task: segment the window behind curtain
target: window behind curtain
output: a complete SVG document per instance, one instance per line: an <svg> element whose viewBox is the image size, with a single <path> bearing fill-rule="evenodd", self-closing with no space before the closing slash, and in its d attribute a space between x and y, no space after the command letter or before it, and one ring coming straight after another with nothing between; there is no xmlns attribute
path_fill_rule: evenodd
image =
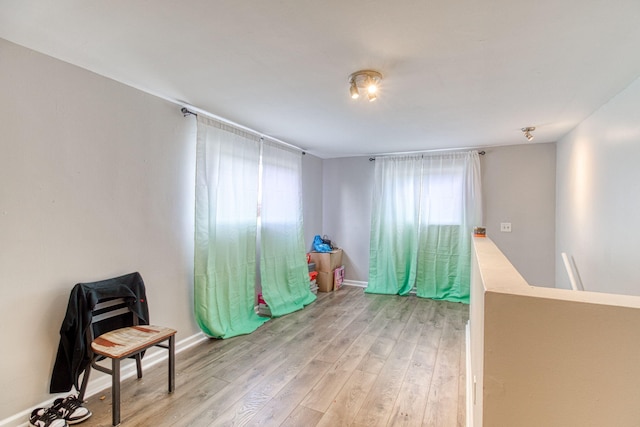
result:
<svg viewBox="0 0 640 427"><path fill-rule="evenodd" d="M376 159L371 236L369 285L367 289L368 293L406 294L415 287L418 296L455 301L469 302L469 287L471 235L473 227L481 224L481 205L479 160L477 152L408 156Z"/></svg>
<svg viewBox="0 0 640 427"><path fill-rule="evenodd" d="M434 173L423 174L423 184L422 188L423 196L421 199L422 209L421 222L425 222L429 224L452 225L456 224L459 225L463 222L462 172L462 168L455 168L451 167Z"/></svg>
<svg viewBox="0 0 640 427"><path fill-rule="evenodd" d="M262 164L260 223L260 277L263 297L269 305L272 316L280 316L299 309L315 300L315 295L310 292L308 270L305 254L303 230L301 176L302 172L301 152L265 140L262 147Z"/></svg>

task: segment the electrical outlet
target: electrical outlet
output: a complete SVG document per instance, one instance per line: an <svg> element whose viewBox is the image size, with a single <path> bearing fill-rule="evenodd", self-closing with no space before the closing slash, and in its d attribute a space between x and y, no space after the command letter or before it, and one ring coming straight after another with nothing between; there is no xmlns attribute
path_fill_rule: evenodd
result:
<svg viewBox="0 0 640 427"><path fill-rule="evenodd" d="M501 223L500 226L500 231L503 232L512 232L511 223Z"/></svg>

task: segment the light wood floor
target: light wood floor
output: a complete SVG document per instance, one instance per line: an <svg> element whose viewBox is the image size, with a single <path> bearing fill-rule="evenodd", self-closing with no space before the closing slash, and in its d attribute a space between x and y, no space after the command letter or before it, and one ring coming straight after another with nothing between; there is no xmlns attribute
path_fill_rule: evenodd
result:
<svg viewBox="0 0 640 427"><path fill-rule="evenodd" d="M166 361L147 369L142 380L128 379L122 383L122 426L296 426L420 426L453 427L465 425L465 351L464 326L468 318L468 305L434 301L413 296L406 297L363 294L363 288L346 286L336 292L318 295L318 300L301 311L268 322L252 334L225 340L209 340L177 355L176 392L170 395L166 393ZM111 394L106 392L90 398L86 405L95 413L83 426L111 426Z"/></svg>

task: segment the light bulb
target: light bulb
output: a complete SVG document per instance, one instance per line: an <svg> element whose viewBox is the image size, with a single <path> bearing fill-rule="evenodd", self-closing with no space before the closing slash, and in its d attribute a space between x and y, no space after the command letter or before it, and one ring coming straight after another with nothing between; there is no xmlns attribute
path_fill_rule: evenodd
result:
<svg viewBox="0 0 640 427"><path fill-rule="evenodd" d="M354 81L352 81L350 87L350 94L352 99L356 99L359 98L359 94L357 86Z"/></svg>
<svg viewBox="0 0 640 427"><path fill-rule="evenodd" d="M377 86L375 80L370 77L367 77L365 83L365 85L369 94L375 94L377 91Z"/></svg>

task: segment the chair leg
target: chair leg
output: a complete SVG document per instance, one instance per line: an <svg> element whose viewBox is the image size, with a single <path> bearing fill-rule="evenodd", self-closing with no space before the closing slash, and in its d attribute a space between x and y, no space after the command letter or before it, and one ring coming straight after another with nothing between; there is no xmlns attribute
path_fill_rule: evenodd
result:
<svg viewBox="0 0 640 427"><path fill-rule="evenodd" d="M112 423L114 427L120 424L120 360L113 357L112 362Z"/></svg>
<svg viewBox="0 0 640 427"><path fill-rule="evenodd" d="M139 353L135 355L136 364L137 372L137 378L140 379L141 379L143 375L142 373L141 354Z"/></svg>
<svg viewBox="0 0 640 427"><path fill-rule="evenodd" d="M84 401L84 398L86 391L88 385L89 375L91 371L91 363L89 363L86 368L84 372L82 383L79 392L78 396L78 400L83 401Z"/></svg>
<svg viewBox="0 0 640 427"><path fill-rule="evenodd" d="M168 349L169 353L168 364L168 377L169 375L168 381L169 387L168 385L169 393L174 392L175 388L175 335L172 335L169 339L169 344Z"/></svg>

